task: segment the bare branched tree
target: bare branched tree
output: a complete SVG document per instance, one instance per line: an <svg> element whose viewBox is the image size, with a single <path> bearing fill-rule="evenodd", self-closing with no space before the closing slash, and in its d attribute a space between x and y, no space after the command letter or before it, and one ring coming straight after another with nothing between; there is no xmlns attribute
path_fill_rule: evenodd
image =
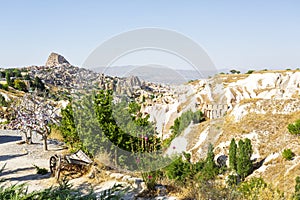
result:
<svg viewBox="0 0 300 200"><path fill-rule="evenodd" d="M47 143L47 139L51 131L49 126L52 124L57 124L59 121L59 117L57 114L57 109L55 103L50 101L47 101L46 98L42 98L37 95L37 92L30 94L26 94L20 99L15 103L13 109L14 109L15 119L11 123L12 127L21 131L25 134L25 139L28 144L32 143L32 133L33 131L41 135L43 140L44 150L47 151L48 149Z"/></svg>

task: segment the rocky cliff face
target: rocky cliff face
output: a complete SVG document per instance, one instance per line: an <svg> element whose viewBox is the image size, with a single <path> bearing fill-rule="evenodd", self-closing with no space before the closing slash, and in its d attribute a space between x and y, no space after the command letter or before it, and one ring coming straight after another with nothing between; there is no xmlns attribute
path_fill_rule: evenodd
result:
<svg viewBox="0 0 300 200"><path fill-rule="evenodd" d="M57 66L63 64L70 64L64 57L56 53L51 53L48 58L46 64L44 65L50 67Z"/></svg>
<svg viewBox="0 0 300 200"><path fill-rule="evenodd" d="M261 176L267 181L272 183L285 191L292 190L294 183L294 177L300 173L300 139L287 132L287 125L295 121L300 118L300 71L293 71L259 72L249 75L221 75L208 80L202 80L193 82L188 85L191 89L189 95L185 95L182 99L175 97L176 101L172 105L168 105L171 109L166 109L165 116L176 116L180 115L179 111L187 107L200 109L207 115L207 121L198 125L190 125L186 131L172 142L171 146L180 146L180 150L189 151L192 155L192 160L196 161L205 156L208 144L211 143L215 146L215 152L217 156L228 155L229 145L232 138L239 139L249 138L252 142L254 152L251 158L260 164L251 176ZM292 161L285 161L281 156L283 149L291 148L296 155ZM156 112L150 113L158 117L165 114L160 111L165 107L156 103L155 108ZM175 117L166 117L166 124L171 124ZM170 133L166 125L164 127L165 135ZM184 150L180 144L184 144ZM286 189L286 185L292 186Z"/></svg>

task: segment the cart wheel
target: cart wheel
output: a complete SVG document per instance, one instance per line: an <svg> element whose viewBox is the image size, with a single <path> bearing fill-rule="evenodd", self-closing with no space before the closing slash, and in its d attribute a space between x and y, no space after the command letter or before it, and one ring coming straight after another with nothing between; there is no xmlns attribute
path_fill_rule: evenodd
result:
<svg viewBox="0 0 300 200"><path fill-rule="evenodd" d="M55 174L54 173L56 169L57 157L55 156L51 156L50 159L50 170L51 174Z"/></svg>
<svg viewBox="0 0 300 200"><path fill-rule="evenodd" d="M61 156L59 156L58 159L57 167L56 170L57 168L55 175L55 179L56 177L57 181L59 181L61 169L62 167L62 162L61 164L62 160Z"/></svg>

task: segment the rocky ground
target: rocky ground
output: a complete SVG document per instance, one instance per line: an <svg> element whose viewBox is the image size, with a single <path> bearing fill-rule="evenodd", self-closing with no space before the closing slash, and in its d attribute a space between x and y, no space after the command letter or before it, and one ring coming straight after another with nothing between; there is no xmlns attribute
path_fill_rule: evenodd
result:
<svg viewBox="0 0 300 200"><path fill-rule="evenodd" d="M27 144L17 144L22 141L22 135L17 131L6 131L0 130L0 167L5 166L4 170L0 175L0 179L4 179L6 184L10 185L26 183L29 192L40 190L57 185L57 181L51 176L50 172L44 175L37 174L34 165L43 168L49 169L49 158L55 154L62 154L66 152L63 143L52 140L48 140L48 145L49 151L43 151L42 141L40 139L38 135L34 135L33 140L34 144L29 145ZM128 199L146 199L148 198L138 197L140 194L145 193L145 185L141 178L131 176L111 171L102 171L93 179L90 178L91 173L72 179L68 182L83 193L88 192L92 187L96 194L99 194L105 190L111 188L115 185L120 184L127 188L126 193L123 198L124 200ZM178 199L175 197L171 197L161 193L151 199Z"/></svg>
<svg viewBox="0 0 300 200"><path fill-rule="evenodd" d="M0 166L6 165L3 172L0 176L11 184L20 184L24 183L28 184L28 190L31 191L43 189L50 186L55 181L49 181L50 177L50 173L44 175L40 175L36 173L36 169L33 165L43 168L49 169L49 159L51 155L63 153L64 149L58 143L53 141L49 141L49 151L45 152L43 150L42 141L35 135L33 139L34 143L30 145L24 144L16 144L22 140L22 135L17 131L5 131L1 130L0 133Z"/></svg>

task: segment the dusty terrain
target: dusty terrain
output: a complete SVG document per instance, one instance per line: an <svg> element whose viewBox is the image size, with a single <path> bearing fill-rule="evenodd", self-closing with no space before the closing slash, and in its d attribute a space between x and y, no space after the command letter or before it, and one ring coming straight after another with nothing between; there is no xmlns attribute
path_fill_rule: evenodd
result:
<svg viewBox="0 0 300 200"><path fill-rule="evenodd" d="M38 135L33 135L33 144L30 145L26 144L17 144L22 141L22 135L17 131L8 131L0 130L0 168L5 165L5 169L0 175L0 179L4 179L6 184L21 184L25 183L28 187L28 192L45 189L58 184L54 177L51 177L50 172L44 175L40 175L36 173L35 165L41 168L45 168L49 171L49 158L55 154L62 154L66 153L63 143L53 140L48 140L48 151L44 152L41 139ZM69 180L69 183L84 193L93 188L95 194L98 195L105 190L111 188L117 184L121 184L125 187L128 187L127 192L123 199L132 199L144 190L142 179L119 173L110 171L103 171L102 173L98 174L96 180L88 178L89 174ZM164 195L156 198L161 198L173 200L178 199L175 197L169 197ZM136 199L146 199L140 197Z"/></svg>
<svg viewBox="0 0 300 200"><path fill-rule="evenodd" d="M6 131L0 130L0 166L6 165L4 170L0 178L6 179L9 184L16 184L27 183L29 191L38 190L48 187L52 184L55 184L55 181L50 178L50 173L44 175L40 175L36 173L36 168L33 166L35 165L41 168L46 168L49 172L49 158L53 155L62 153L63 149L58 142L53 141L49 140L49 151L45 152L43 150L42 142L38 136L34 134L33 137L33 144L30 145L26 144L16 144L22 140L22 135L17 131Z"/></svg>

